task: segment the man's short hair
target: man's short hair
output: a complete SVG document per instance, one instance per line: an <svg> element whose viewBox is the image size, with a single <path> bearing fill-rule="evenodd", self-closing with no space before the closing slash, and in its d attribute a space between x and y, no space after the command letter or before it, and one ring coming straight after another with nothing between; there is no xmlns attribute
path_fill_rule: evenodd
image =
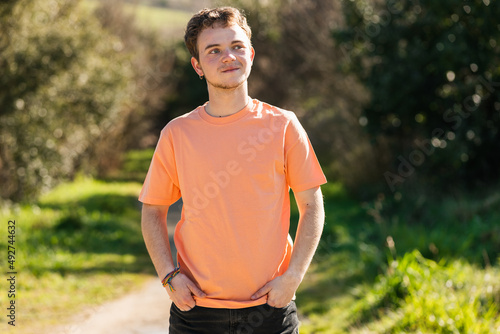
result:
<svg viewBox="0 0 500 334"><path fill-rule="evenodd" d="M191 55L199 61L199 52L197 43L198 37L203 30L207 28L212 28L218 25L225 27L235 24L239 26L244 30L248 37L251 41L251 30L243 13L238 9L231 7L218 7L220 8L208 9L204 9L200 11L191 18L187 25L184 37L185 43Z"/></svg>

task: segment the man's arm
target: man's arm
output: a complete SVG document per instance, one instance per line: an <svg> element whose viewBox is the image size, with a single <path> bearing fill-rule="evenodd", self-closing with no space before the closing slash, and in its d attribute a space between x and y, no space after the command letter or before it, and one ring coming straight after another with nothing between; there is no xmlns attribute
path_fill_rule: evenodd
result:
<svg viewBox="0 0 500 334"><path fill-rule="evenodd" d="M284 274L270 281L255 293L251 299L257 299L267 294L268 298L267 303L271 306L278 308L284 307L291 301L309 266L320 240L325 218L322 193L320 186L303 191L294 194L298 206L300 217L295 242L288 269Z"/></svg>
<svg viewBox="0 0 500 334"><path fill-rule="evenodd" d="M162 279L169 273L175 269L172 257L166 221L169 206L161 206L144 204L142 210L141 228L144 240L151 259L159 277ZM167 292L172 300L180 310L187 311L195 306L195 301L193 295L200 297L206 296L189 278L180 272L171 282L175 290L171 292L169 287L166 287Z"/></svg>

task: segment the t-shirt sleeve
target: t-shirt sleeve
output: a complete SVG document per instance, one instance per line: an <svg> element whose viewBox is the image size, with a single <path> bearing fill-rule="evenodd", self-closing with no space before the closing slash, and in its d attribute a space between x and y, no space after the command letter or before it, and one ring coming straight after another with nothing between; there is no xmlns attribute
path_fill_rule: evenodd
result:
<svg viewBox="0 0 500 334"><path fill-rule="evenodd" d="M179 185L174 152L172 143L172 139L166 127L162 132L156 148L138 200L146 204L157 205L170 205L176 202L181 196Z"/></svg>
<svg viewBox="0 0 500 334"><path fill-rule="evenodd" d="M285 136L285 171L288 185L295 193L319 186L327 182L324 174L307 135L304 129L295 115L293 115L286 129Z"/></svg>

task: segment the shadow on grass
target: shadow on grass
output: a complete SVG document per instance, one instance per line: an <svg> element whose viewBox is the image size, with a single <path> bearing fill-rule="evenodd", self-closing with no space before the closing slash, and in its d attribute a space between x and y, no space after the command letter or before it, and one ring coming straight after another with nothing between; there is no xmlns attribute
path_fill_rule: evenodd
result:
<svg viewBox="0 0 500 334"><path fill-rule="evenodd" d="M28 266L33 273L42 274L47 271L64 274L71 273L114 272L118 271L136 273L142 272L149 273L153 272L151 263L142 236L140 218L140 204L135 196L114 194L97 194L76 201L59 204L47 202L40 205L41 210L48 208L61 212L60 218L50 224L39 226L33 226L26 240L28 247L27 251L35 254L41 250L52 253L64 260L50 259L42 263L29 262ZM109 254L119 256L110 261L105 259ZM85 259L94 263L86 264ZM102 256L98 261L96 255Z"/></svg>
<svg viewBox="0 0 500 334"><path fill-rule="evenodd" d="M56 210L68 211L68 216L76 215L81 216L89 213L93 213L95 212L103 214L107 213L120 216L128 211L133 210L139 211L141 207L141 203L138 201L136 196L115 194L96 194L91 196L79 199L76 201L69 201L62 204L58 203L46 202L40 204L40 208L50 208Z"/></svg>
<svg viewBox="0 0 500 334"><path fill-rule="evenodd" d="M378 229L374 227L373 219L368 215L359 202L348 197L343 190L335 185L330 185L324 188L325 211L326 221L322 237L314 259L313 269L306 282L297 293L297 299L302 311L306 314L322 314L331 308L331 303L346 295L346 292L361 284L372 282L378 273L380 268L385 261L385 250Z"/></svg>
<svg viewBox="0 0 500 334"><path fill-rule="evenodd" d="M407 202L408 208L390 213L384 212L383 202L378 210L377 203L361 203L350 198L340 189L335 189L335 185L330 185L324 190L326 218L326 222L321 242L315 257L311 272L297 293L298 302L301 306L301 310L305 315L318 314L339 315L342 306L336 305L349 299L351 307L355 301L364 298L363 293L368 286L373 286L378 274L387 274L388 257L393 256L401 257L417 249L424 257L438 262L442 260L462 260L481 266L496 265L500 251L499 214L490 208L494 206L489 203L489 212L483 213L484 202L471 196L462 202L447 200L429 202L420 210L429 218L410 223L405 217L414 212L416 203ZM456 210L467 219L457 219ZM395 242L390 250L387 244L388 240ZM496 198L496 192L485 198ZM498 200L495 205L500 205Z"/></svg>

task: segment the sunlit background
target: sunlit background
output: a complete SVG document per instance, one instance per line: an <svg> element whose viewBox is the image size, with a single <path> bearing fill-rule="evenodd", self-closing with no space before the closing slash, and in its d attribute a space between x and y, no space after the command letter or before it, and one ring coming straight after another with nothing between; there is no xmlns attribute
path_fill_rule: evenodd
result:
<svg viewBox="0 0 500 334"><path fill-rule="evenodd" d="M13 333L51 333L51 328L73 322L72 315L129 292L155 275L140 234L140 206L136 199L161 128L170 120L193 109L207 100L206 84L192 71L189 55L183 43L184 28L191 15L203 7L228 4L244 9L251 27L256 56L249 82L250 96L296 112L307 131L330 183L324 187L327 219L318 254L297 295L303 333L500 333L500 70L500 2L493 0L315 0L210 1L206 0L79 0L13 0L0 3L0 206L1 230L0 249L8 248L8 221L16 219L17 315L16 328L9 327L2 313L2 326ZM6 280L1 277L0 299L3 310L8 303ZM8 265L6 250L0 257L2 269ZM292 235L298 214L293 208Z"/></svg>

